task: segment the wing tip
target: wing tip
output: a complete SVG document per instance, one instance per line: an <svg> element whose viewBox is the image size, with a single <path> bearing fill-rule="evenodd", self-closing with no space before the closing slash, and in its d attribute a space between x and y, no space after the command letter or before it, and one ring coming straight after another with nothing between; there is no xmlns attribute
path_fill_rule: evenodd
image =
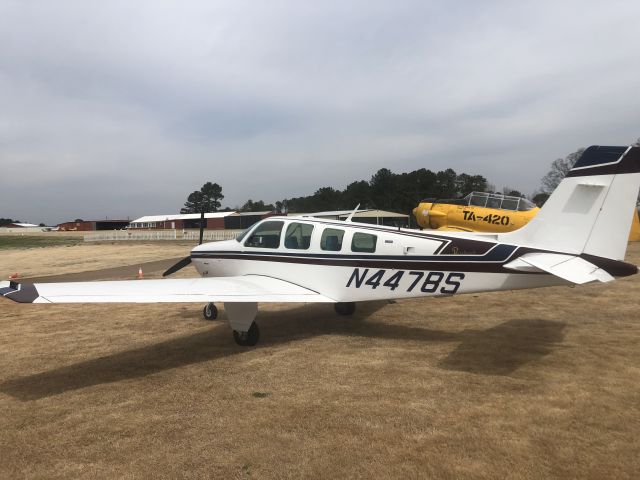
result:
<svg viewBox="0 0 640 480"><path fill-rule="evenodd" d="M7 282L0 282L0 295L13 301L20 303L33 303L39 296L38 292L34 284L28 283L20 283L13 281Z"/></svg>

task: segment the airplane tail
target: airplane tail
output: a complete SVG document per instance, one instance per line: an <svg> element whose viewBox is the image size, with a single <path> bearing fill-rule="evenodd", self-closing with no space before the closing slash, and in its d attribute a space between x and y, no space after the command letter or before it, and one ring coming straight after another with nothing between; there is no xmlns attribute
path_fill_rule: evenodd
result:
<svg viewBox="0 0 640 480"><path fill-rule="evenodd" d="M527 225L516 231L500 235L500 241L579 255L583 253L615 260L624 260L633 218L631 214L635 207L640 186L640 147L612 146L590 146L583 154L547 201L541 210Z"/></svg>

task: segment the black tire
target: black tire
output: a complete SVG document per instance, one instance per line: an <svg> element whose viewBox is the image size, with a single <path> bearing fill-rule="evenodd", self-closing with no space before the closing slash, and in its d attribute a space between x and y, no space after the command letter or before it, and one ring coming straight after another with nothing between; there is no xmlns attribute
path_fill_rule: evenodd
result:
<svg viewBox="0 0 640 480"><path fill-rule="evenodd" d="M247 332L239 332L235 330L233 332L234 339L238 345L243 346L255 346L258 342L260 334L259 333L259 329L256 323L252 322L251 326Z"/></svg>
<svg viewBox="0 0 640 480"><path fill-rule="evenodd" d="M334 305L335 312L340 315L348 316L353 314L356 310L356 306L355 302L339 302Z"/></svg>
<svg viewBox="0 0 640 480"><path fill-rule="evenodd" d="M216 306L212 303L208 303L203 309L203 316L205 320L210 320L208 321L214 320L217 318L218 314L218 310Z"/></svg>

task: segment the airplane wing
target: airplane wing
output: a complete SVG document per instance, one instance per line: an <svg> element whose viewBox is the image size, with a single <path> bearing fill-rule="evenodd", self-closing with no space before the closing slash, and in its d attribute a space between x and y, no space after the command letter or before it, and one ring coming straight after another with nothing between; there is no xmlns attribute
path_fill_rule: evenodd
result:
<svg viewBox="0 0 640 480"><path fill-rule="evenodd" d="M138 303L217 302L336 302L316 292L282 280L266 276L248 275L233 277L215 277L184 279L140 280L60 283L34 283L0 282L0 295L19 303Z"/></svg>
<svg viewBox="0 0 640 480"><path fill-rule="evenodd" d="M513 270L535 272L546 272L576 284L584 284L592 281L609 282L614 280L614 277L602 269L591 263L579 257L572 255L549 253L539 252L541 253L528 253L503 266Z"/></svg>

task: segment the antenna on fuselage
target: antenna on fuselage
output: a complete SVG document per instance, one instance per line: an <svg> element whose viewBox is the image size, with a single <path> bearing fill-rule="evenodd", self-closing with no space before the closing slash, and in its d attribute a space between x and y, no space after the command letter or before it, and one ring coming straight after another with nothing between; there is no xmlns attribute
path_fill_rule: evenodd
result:
<svg viewBox="0 0 640 480"><path fill-rule="evenodd" d="M355 213L357 212L360 205L359 203L355 208L349 215L345 220L345 222L352 222L352 219Z"/></svg>

